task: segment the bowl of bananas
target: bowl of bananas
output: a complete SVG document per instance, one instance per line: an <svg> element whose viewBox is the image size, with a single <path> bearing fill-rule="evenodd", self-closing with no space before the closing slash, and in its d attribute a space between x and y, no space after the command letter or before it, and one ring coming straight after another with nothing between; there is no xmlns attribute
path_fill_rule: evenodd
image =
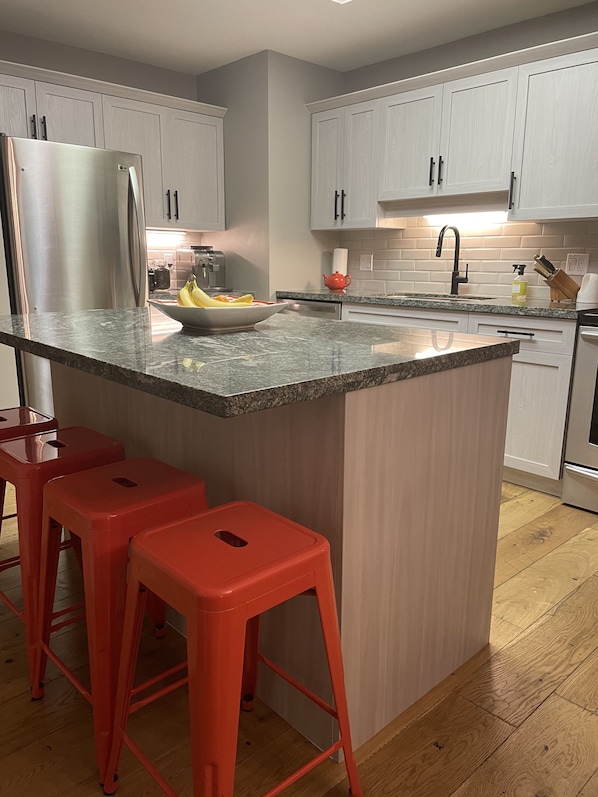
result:
<svg viewBox="0 0 598 797"><path fill-rule="evenodd" d="M209 333L217 333L239 331L252 328L255 324L267 319L287 306L286 302L268 302L255 299L250 293L243 296L210 296L197 286L195 278L191 278L178 292L176 301L149 300L149 304L170 318L181 323L184 328Z"/></svg>

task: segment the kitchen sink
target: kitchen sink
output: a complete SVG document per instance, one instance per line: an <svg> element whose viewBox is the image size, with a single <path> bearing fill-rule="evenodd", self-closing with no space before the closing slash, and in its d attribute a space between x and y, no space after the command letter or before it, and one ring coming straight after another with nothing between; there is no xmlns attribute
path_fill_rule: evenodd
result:
<svg viewBox="0 0 598 797"><path fill-rule="evenodd" d="M390 293L385 295L385 298L406 298L419 299L442 300L451 300L483 301L497 298L490 296L468 295L457 295L445 294L425 293L403 292L399 292L395 293Z"/></svg>

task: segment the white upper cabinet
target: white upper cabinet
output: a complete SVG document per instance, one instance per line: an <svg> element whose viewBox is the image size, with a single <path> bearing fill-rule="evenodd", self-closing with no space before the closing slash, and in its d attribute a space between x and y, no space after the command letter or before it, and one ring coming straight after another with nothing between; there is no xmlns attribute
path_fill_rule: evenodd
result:
<svg viewBox="0 0 598 797"><path fill-rule="evenodd" d="M34 81L27 79L5 75L0 75L0 132L9 136L24 137L30 137L30 120L36 112L35 97L35 86Z"/></svg>
<svg viewBox="0 0 598 797"><path fill-rule="evenodd" d="M0 75L0 132L13 136L41 139L64 143L103 147L103 129L101 95L94 92L6 75Z"/></svg>
<svg viewBox="0 0 598 797"><path fill-rule="evenodd" d="M104 147L104 141L101 94L94 92L54 84L35 82L35 88L37 111L37 137L56 142L96 147Z"/></svg>
<svg viewBox="0 0 598 797"><path fill-rule="evenodd" d="M148 227L175 228L197 230L213 230L224 229L224 206L223 135L222 118L192 112L175 110L162 106L111 96L103 96L105 144L107 148L141 154L143 163L146 222Z"/></svg>
<svg viewBox="0 0 598 797"><path fill-rule="evenodd" d="M380 184L378 199L382 201L505 191L509 190L517 81L517 68L512 68L403 93L382 100L382 151L380 161Z"/></svg>
<svg viewBox="0 0 598 797"><path fill-rule="evenodd" d="M545 60L520 67L520 74L513 165L515 179L514 206L511 211L511 218L522 219L583 218L598 215L598 49Z"/></svg>
<svg viewBox="0 0 598 797"><path fill-rule="evenodd" d="M311 229L364 228L376 226L377 157L379 116L379 102L374 100L312 115L312 188Z"/></svg>

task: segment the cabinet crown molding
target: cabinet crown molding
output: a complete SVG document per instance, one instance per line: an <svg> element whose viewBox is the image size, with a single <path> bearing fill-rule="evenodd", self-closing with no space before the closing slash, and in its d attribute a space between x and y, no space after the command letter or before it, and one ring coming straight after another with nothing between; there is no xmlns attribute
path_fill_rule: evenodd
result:
<svg viewBox="0 0 598 797"><path fill-rule="evenodd" d="M74 75L6 61L0 61L0 74L10 75L33 80L97 92L101 94L114 96L161 105L173 109L202 113L215 117L224 117L227 109L222 107L169 95L153 92L146 90Z"/></svg>

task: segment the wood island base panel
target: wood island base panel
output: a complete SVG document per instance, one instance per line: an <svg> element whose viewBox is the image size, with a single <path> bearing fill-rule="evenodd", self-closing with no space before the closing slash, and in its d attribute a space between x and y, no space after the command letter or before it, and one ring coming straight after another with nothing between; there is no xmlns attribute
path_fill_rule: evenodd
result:
<svg viewBox="0 0 598 797"><path fill-rule="evenodd" d="M327 372L338 388L344 361L350 383L357 376L347 365L352 348L365 384L293 401L292 361L283 363L287 403L267 408L268 378L274 396L282 378L263 362L259 409L227 418L176 401L175 378L169 375L171 399L147 390L155 348L165 341L147 325L142 348L137 336L137 370L128 366L127 378L111 378L110 351L72 325L62 325L54 336L31 315L28 320L0 318L0 341L51 359L55 411L61 425L84 424L124 441L128 456L152 455L206 479L210 504L248 498L324 534L331 542L353 742L357 748L488 643L511 361L517 342L455 334L451 346L433 348L431 331L396 329L282 317L259 326L259 333L238 333L213 340L214 356L243 345L242 335L250 335L250 344L275 353L281 339L314 340L312 370L324 384ZM263 624L263 651L325 699L331 698L317 611L308 598L297 598L269 613ZM332 719L265 671L261 680L261 698L320 747L330 744L337 732ZM168 333L173 360L189 354L190 339L175 328ZM351 344L342 338L350 325ZM322 346L329 348L329 358L323 359ZM128 343L122 326L121 343Z"/></svg>

